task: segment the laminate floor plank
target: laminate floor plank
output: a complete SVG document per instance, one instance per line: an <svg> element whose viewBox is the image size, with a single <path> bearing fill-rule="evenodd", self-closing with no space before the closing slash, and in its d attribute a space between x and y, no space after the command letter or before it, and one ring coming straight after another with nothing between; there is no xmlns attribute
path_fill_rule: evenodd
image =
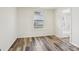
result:
<svg viewBox="0 0 79 59"><path fill-rule="evenodd" d="M66 42L62 40L55 38L52 40L54 43L54 44L62 49L64 50L62 51L79 51L79 48L78 48L74 46L68 42Z"/></svg>
<svg viewBox="0 0 79 59"><path fill-rule="evenodd" d="M68 42L66 42L62 40L61 40L58 38L54 36L44 36L40 37L36 37L22 38L18 39L14 44L15 45L11 45L13 46L8 50L11 51L79 51L79 48L75 46L74 46Z"/></svg>
<svg viewBox="0 0 79 59"><path fill-rule="evenodd" d="M46 37L43 38L46 39L51 47L52 49L52 51L61 51L61 49L60 49L53 43L51 39L49 39Z"/></svg>

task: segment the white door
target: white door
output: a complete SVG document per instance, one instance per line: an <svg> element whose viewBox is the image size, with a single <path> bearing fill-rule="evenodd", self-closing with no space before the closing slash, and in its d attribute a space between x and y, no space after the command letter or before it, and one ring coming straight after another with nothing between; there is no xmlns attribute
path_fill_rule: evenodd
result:
<svg viewBox="0 0 79 59"><path fill-rule="evenodd" d="M57 10L56 13L56 34L60 37L71 37L71 8L61 8Z"/></svg>

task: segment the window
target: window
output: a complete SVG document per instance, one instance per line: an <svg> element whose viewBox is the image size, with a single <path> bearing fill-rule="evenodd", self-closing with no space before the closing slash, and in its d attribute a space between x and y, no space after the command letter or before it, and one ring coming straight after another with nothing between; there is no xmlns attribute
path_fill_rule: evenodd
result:
<svg viewBox="0 0 79 59"><path fill-rule="evenodd" d="M44 18L43 11L41 10L36 10L34 13L34 28L43 28L44 24Z"/></svg>

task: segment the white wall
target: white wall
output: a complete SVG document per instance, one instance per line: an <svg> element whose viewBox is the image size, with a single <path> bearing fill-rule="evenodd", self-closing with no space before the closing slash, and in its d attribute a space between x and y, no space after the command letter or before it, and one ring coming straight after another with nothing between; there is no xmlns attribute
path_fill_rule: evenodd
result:
<svg viewBox="0 0 79 59"><path fill-rule="evenodd" d="M45 19L44 24L44 28L42 29L34 29L33 25L34 11L36 8L16 8L18 9L17 13L18 17L18 34L17 32L19 38L20 37L24 37L37 36L51 35L55 34L54 33L54 29L53 31L54 27L53 29L54 24L52 23L54 23L53 20L54 20L53 15L53 10L47 9L43 9L44 11L44 17Z"/></svg>
<svg viewBox="0 0 79 59"><path fill-rule="evenodd" d="M4 8L6 7L2 8L1 6L0 11L0 49L4 50L8 50L13 43L16 38L16 8L10 8L12 7L8 8L9 7Z"/></svg>
<svg viewBox="0 0 79 59"><path fill-rule="evenodd" d="M72 38L71 43L79 47L79 8L72 8Z"/></svg>

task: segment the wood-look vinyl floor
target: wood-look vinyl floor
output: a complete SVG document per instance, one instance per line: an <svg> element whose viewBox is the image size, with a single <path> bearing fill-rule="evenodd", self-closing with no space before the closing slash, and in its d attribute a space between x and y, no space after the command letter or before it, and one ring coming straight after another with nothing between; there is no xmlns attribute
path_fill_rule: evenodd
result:
<svg viewBox="0 0 79 59"><path fill-rule="evenodd" d="M36 37L24 38L20 38L16 40L14 44L10 47L9 51L79 51L79 48L75 46L74 46L71 44L67 42L63 41L58 38L54 36L44 36L42 37Z"/></svg>

